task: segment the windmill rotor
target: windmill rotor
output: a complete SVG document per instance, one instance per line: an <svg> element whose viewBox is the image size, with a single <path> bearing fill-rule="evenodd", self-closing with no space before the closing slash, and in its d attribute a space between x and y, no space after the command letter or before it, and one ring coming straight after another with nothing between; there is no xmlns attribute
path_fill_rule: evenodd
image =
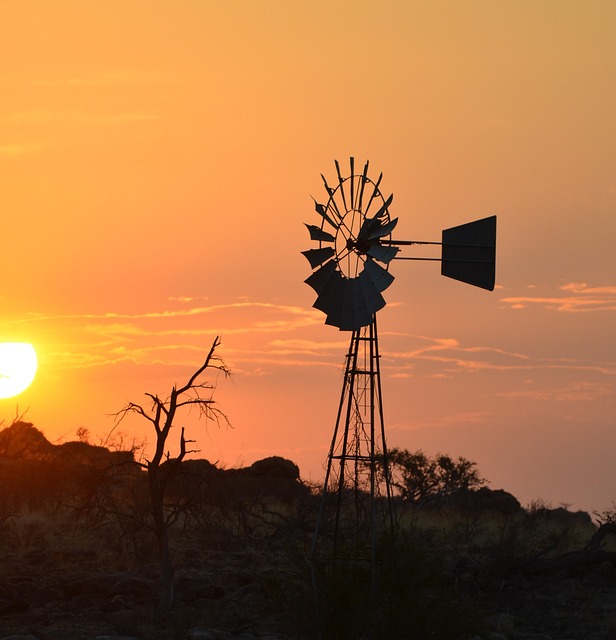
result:
<svg viewBox="0 0 616 640"><path fill-rule="evenodd" d="M350 175L343 177L339 163L335 161L337 184L332 187L322 175L327 197L325 205L315 201L315 209L320 217L320 226L306 224L311 240L318 242L319 246L302 252L309 262L313 272L305 281L315 290L317 297L314 306L326 314L326 324L337 326L340 330L355 330L372 322L373 314L385 306L385 300L381 294L394 281L388 270L389 264L399 251L397 247L383 244L382 239L390 237L398 219L390 219L389 208L393 199L393 194L385 198L380 189L382 173L375 182L368 176L369 162L365 164L362 172L356 174L354 159L350 158Z"/></svg>

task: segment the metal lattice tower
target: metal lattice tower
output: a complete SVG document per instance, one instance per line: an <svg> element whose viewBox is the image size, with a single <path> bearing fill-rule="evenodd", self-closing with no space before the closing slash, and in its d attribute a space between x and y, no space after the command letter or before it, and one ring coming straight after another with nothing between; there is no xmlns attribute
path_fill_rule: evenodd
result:
<svg viewBox="0 0 616 640"><path fill-rule="evenodd" d="M313 543L312 556L316 559L333 561L360 560L369 562L374 567L378 531L393 531L393 517L389 477L384 471L387 467L387 450L385 436L376 317L371 324L352 332L349 349L346 356L342 391L333 435L329 451L324 486Z"/></svg>

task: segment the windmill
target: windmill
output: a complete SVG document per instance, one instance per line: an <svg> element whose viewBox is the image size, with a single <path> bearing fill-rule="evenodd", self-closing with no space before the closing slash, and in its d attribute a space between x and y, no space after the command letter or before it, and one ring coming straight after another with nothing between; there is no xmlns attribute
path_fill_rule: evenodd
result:
<svg viewBox="0 0 616 640"><path fill-rule="evenodd" d="M392 234L399 219L389 217L394 194L385 197L381 190L382 172L375 181L368 176L369 162L358 173L352 156L349 175L343 176L338 161L335 161L336 181L332 186L321 174L327 196L325 204L314 201L319 224L306 224L312 241L319 244L303 252L314 272L305 280L318 294L313 306L326 314L325 323L352 332L345 363L341 397L327 461L326 473L313 543L313 561L368 561L374 571L377 533L381 528L393 528L393 519L381 391L380 359L376 315L387 304L382 294L395 280L389 269L393 260L425 260L440 261L442 275L488 290L494 290L495 263L496 215L444 230L440 242L392 239ZM437 245L441 247L441 257L414 257L401 255L403 248L415 245Z"/></svg>

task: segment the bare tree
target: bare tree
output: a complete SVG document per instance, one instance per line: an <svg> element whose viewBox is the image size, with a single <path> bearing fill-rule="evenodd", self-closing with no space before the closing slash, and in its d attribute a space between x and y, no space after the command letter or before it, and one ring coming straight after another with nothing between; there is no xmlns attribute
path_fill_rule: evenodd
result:
<svg viewBox="0 0 616 640"><path fill-rule="evenodd" d="M169 481L177 471L180 464L187 454L197 452L186 447L195 440L186 439L183 425L179 437L179 452L175 457L171 456L167 448L167 440L181 409L198 409L201 418L228 421L224 413L214 406L213 394L216 385L205 379L205 371L215 369L229 376L229 371L221 359L215 356L215 350L220 344L220 338L216 337L203 364L193 373L185 384L179 387L174 385L169 396L164 399L153 393L144 393L152 401L149 407L131 402L116 414L117 424L129 414L137 414L151 423L154 428L156 436L156 447L151 459L139 463L147 472L149 491L154 529L157 538L161 576L161 592L158 611L159 617L164 618L170 613L173 602L173 569L169 539L169 528L176 516L175 511L165 509L165 493Z"/></svg>

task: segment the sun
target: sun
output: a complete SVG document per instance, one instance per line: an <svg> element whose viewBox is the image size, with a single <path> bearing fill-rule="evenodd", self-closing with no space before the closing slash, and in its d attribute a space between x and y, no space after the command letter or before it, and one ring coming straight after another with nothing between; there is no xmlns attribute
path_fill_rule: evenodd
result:
<svg viewBox="0 0 616 640"><path fill-rule="evenodd" d="M38 366L36 353L34 348L30 343L10 342L0 343L0 399L7 398L17 395L29 387L34 379Z"/></svg>

